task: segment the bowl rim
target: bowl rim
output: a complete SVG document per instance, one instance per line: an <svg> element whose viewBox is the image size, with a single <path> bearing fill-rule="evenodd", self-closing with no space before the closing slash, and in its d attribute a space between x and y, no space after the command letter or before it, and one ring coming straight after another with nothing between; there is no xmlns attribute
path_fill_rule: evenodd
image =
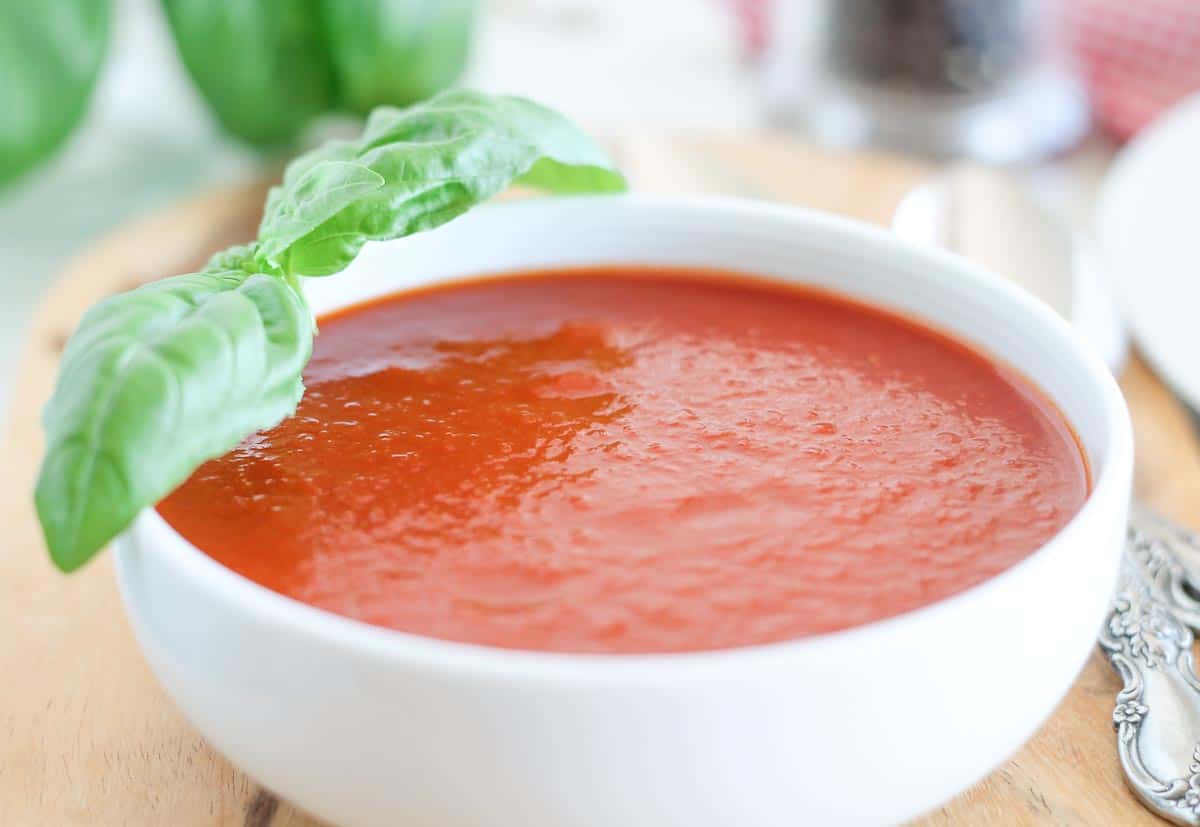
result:
<svg viewBox="0 0 1200 827"><path fill-rule="evenodd" d="M488 204L476 211L476 220L497 211L556 209L568 202L573 205L620 202L642 208L718 219L722 216L788 222L853 243L901 254L966 279L1019 308L1027 323L1047 328L1067 345L1075 373L1084 376L1104 403L1104 462L1083 505L1053 537L1014 565L962 591L896 615L831 632L768 643L720 649L658 653L583 653L514 649L435 638L378 626L330 612L268 589L215 561L174 530L153 506L144 509L115 543L117 581L127 606L135 604L135 550L144 549L166 561L184 577L261 622L287 627L292 634L351 649L366 657L500 679L634 682L655 680L663 676L732 674L729 670L768 666L783 657L823 654L890 633L904 635L922 624L935 623L979 598L1007 587L1053 555L1084 522L1099 519L1097 512L1115 497L1127 497L1133 454L1132 427L1127 407L1115 379L1099 357L1082 346L1067 321L1015 284L955 254L912 242L876 225L800 206L722 197L624 195L553 197ZM768 281L780 280L754 271L752 264L744 273Z"/></svg>

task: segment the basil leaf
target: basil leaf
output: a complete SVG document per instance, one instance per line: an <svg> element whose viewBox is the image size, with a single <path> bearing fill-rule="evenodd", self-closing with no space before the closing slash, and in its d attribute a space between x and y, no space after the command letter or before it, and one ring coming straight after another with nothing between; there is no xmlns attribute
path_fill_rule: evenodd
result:
<svg viewBox="0 0 1200 827"><path fill-rule="evenodd" d="M344 270L367 241L392 239L439 226L516 182L561 193L623 191L625 180L597 144L562 115L523 98L490 96L462 90L447 92L409 109L381 107L371 115L360 140L337 142L300 157L287 168L282 184L271 192L259 231L258 267L303 276L326 276Z"/></svg>
<svg viewBox="0 0 1200 827"><path fill-rule="evenodd" d="M301 297L277 276L224 271L172 277L108 299L88 312L67 345L57 385L42 417L48 444L36 488L35 502L53 561L65 572L77 568L130 523L141 509L162 499L205 461L229 451L250 433L274 425L293 411L302 393L301 372L312 351L311 315Z"/></svg>
<svg viewBox="0 0 1200 827"><path fill-rule="evenodd" d="M109 0L56 0L49 2L0 4L0 125L0 185L8 182L50 155L70 134L86 110L107 45L110 19Z"/></svg>
<svg viewBox="0 0 1200 827"><path fill-rule="evenodd" d="M321 30L318 0L162 0L168 22L186 70L224 128L234 135L259 146L273 146L293 142L310 121L335 106L334 84Z"/></svg>
<svg viewBox="0 0 1200 827"><path fill-rule="evenodd" d="M437 93L455 82L465 66L479 0L322 0L320 8L326 46L334 73L340 107L365 116L376 105L408 105Z"/></svg>

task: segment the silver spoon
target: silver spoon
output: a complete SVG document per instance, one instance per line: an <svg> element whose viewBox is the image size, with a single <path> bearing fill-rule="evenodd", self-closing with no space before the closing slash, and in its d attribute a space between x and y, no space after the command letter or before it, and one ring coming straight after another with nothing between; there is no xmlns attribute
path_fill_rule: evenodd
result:
<svg viewBox="0 0 1200 827"><path fill-rule="evenodd" d="M1065 173L1004 171L970 163L957 163L932 176L907 193L893 213L892 230L909 239L950 249L1005 276L1043 300L1072 324L1078 334L1116 373L1122 368L1127 352L1127 333L1089 235L1070 219L1072 197L1060 180Z"/></svg>
<svg viewBox="0 0 1200 827"><path fill-rule="evenodd" d="M1151 811L1178 824L1200 825L1200 685L1192 655L1193 629L1200 626L1200 604L1191 572L1200 571L1200 538L1135 504L1132 512L1118 587L1098 643L1125 684L1118 694L1113 714L1119 756L1128 786Z"/></svg>
<svg viewBox="0 0 1200 827"><path fill-rule="evenodd" d="M1119 757L1128 785L1149 810L1175 823L1200 827L1200 681L1192 657L1193 629L1200 629L1200 538L1135 503L1132 508L1117 590L1097 643L1124 682L1112 713ZM901 202L893 217L893 230L913 240L945 247L974 258L1017 281L1074 322L1072 286L1080 284L1079 257L1069 252L1078 248L1063 225L1039 207L1019 181L989 186L988 208L1007 211L993 219L1004 229L1000 243L975 243L951 220L952 176L943 173L912 192Z"/></svg>

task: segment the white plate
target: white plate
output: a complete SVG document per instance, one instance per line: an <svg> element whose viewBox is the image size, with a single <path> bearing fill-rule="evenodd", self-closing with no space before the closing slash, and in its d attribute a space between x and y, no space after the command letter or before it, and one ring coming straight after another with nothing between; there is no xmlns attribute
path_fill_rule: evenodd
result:
<svg viewBox="0 0 1200 827"><path fill-rule="evenodd" d="M1101 259L1118 291L1128 323L1144 354L1167 383L1192 406L1200 409L1200 336L1197 315L1200 307L1200 93L1175 106L1120 153L1100 190L1096 215L1096 239Z"/></svg>

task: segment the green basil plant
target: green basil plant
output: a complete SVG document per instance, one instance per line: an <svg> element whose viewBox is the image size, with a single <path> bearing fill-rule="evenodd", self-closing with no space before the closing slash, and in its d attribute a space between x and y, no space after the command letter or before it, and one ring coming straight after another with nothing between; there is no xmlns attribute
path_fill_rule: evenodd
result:
<svg viewBox="0 0 1200 827"><path fill-rule="evenodd" d="M11 2L0 4L0 187L49 156L65 141L84 113L105 54L110 24L110 0L45 0L41 2Z"/></svg>
<svg viewBox="0 0 1200 827"><path fill-rule="evenodd" d="M255 146L268 149L291 146L314 120L329 112L363 116L380 104L409 105L447 88L459 78L466 61L479 0L161 0L165 16L184 66L207 105L227 132ZM92 94L110 35L113 0L40 0L0 4L0 151L0 186L33 167L56 150L77 126Z"/></svg>

